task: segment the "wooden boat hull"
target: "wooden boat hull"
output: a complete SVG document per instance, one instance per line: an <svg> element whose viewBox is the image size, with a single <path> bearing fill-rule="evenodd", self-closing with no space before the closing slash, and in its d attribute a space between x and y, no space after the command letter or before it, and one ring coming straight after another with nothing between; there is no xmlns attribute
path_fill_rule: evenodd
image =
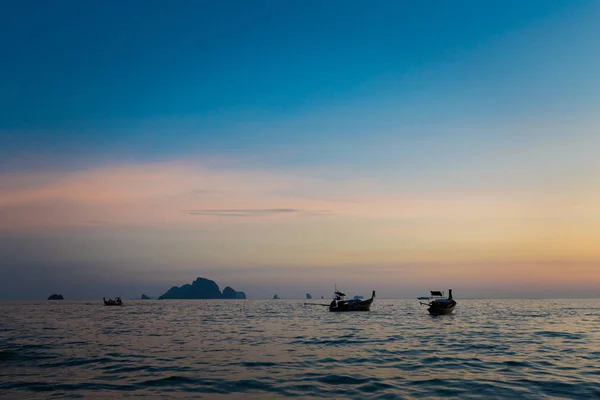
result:
<svg viewBox="0 0 600 400"><path fill-rule="evenodd" d="M116 301L111 299L107 300L104 297L103 301L105 306L122 306L123 304L121 300L120 299Z"/></svg>
<svg viewBox="0 0 600 400"><path fill-rule="evenodd" d="M335 305L331 304L329 307L329 311L334 312L351 312L370 311L370 308L374 300L375 293L374 291L371 298L367 300L359 301L361 302L342 301L338 301Z"/></svg>
<svg viewBox="0 0 600 400"><path fill-rule="evenodd" d="M451 314L454 310L457 302L453 301L452 302L444 304L432 304L428 309L429 313L432 315L446 315Z"/></svg>

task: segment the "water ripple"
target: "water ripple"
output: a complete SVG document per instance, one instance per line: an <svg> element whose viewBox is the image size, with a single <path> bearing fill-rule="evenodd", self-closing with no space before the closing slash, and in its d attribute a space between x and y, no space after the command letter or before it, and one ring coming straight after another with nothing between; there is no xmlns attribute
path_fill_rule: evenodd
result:
<svg viewBox="0 0 600 400"><path fill-rule="evenodd" d="M600 333L598 315L600 300L461 301L454 316L430 317L415 301L377 300L371 313L347 314L340 315L302 305L301 301L131 301L123 308L107 309L97 302L50 302L0 303L0 314L4 317L0 329L0 395L9 398L115 398L131 396L173 398L181 397L234 398L277 398L282 397L387 399L451 397L465 399L498 398L600 398Z"/></svg>

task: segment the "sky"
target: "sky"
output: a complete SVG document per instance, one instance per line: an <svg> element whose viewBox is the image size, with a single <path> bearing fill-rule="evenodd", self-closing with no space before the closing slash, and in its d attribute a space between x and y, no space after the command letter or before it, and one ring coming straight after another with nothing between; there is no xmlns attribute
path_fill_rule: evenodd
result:
<svg viewBox="0 0 600 400"><path fill-rule="evenodd" d="M0 11L0 299L41 299L58 292L68 299L157 295L202 276L246 292L250 298L318 296L330 297L334 284L348 292L367 295L375 288L381 298L410 298L453 287L456 298L600 297L600 106L600 2L596 1L289 1L113 1L89 2L5 1Z"/></svg>

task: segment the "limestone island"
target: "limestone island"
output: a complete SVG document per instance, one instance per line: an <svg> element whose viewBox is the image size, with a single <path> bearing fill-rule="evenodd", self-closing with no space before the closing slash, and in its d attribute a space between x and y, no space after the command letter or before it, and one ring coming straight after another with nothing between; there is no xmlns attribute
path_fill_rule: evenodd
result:
<svg viewBox="0 0 600 400"><path fill-rule="evenodd" d="M174 286L164 294L158 298L159 300L168 299L246 299L245 293L240 291L236 291L232 288L228 286L221 292L218 285L214 281L204 278L199 277L191 284L186 284L180 287Z"/></svg>
<svg viewBox="0 0 600 400"><path fill-rule="evenodd" d="M150 297L144 294L142 294L141 297L142 300L147 300L151 299Z"/></svg>
<svg viewBox="0 0 600 400"><path fill-rule="evenodd" d="M48 300L64 300L64 297L60 294L53 294L48 297Z"/></svg>

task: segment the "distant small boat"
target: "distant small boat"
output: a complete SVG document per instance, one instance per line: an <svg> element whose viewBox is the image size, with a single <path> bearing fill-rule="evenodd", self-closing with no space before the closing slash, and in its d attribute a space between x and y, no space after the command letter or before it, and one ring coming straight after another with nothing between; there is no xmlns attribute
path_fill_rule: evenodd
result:
<svg viewBox="0 0 600 400"><path fill-rule="evenodd" d="M330 303L329 307L329 311L334 312L364 311L370 311L371 304L373 303L375 296L375 291L372 292L372 296L370 299L364 300L364 297L360 296L356 296L352 299L346 301L346 295L341 292L336 290L334 293L334 300Z"/></svg>
<svg viewBox="0 0 600 400"><path fill-rule="evenodd" d="M109 299L103 298L104 304L106 306L121 306L123 305L122 301L120 297L116 297L115 299Z"/></svg>
<svg viewBox="0 0 600 400"><path fill-rule="evenodd" d="M273 299L280 299L278 295L276 293L273 297Z"/></svg>
<svg viewBox="0 0 600 400"><path fill-rule="evenodd" d="M419 300L428 300L428 303L420 303L428 306L428 310L431 315L444 315L451 314L454 310L457 303L453 298L452 293L452 289L449 289L449 295L446 299L442 291L431 291L431 297L419 298Z"/></svg>
<svg viewBox="0 0 600 400"><path fill-rule="evenodd" d="M308 292L306 295L306 299L312 299L312 297Z"/></svg>

